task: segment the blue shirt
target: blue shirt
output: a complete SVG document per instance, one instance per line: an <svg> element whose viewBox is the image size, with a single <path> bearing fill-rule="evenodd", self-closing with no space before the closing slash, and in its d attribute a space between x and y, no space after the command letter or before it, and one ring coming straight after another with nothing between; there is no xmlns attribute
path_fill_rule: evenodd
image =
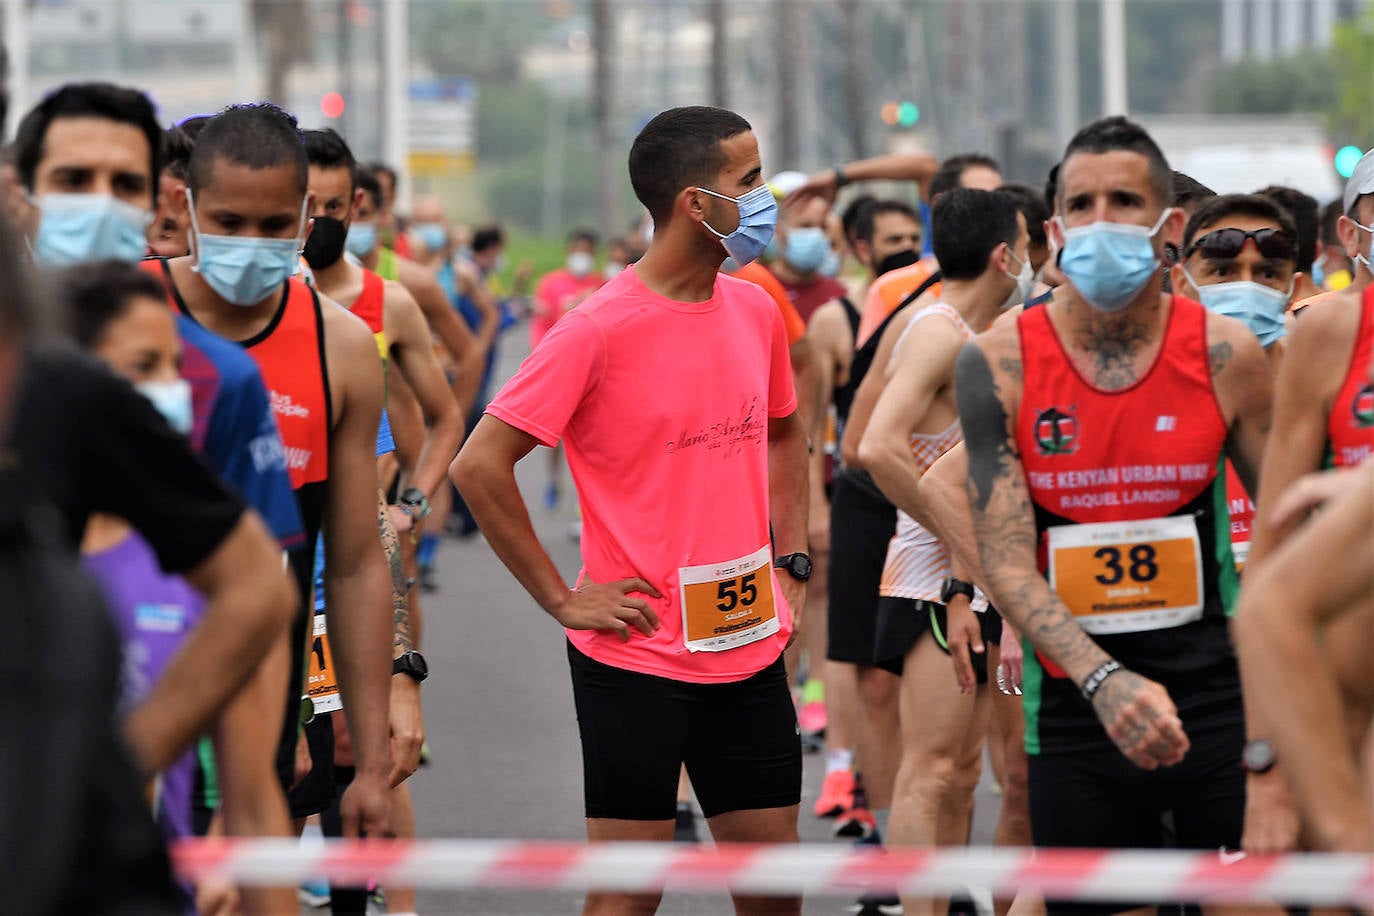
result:
<svg viewBox="0 0 1374 916"><path fill-rule="evenodd" d="M303 527L287 470L285 455L268 395L255 361L238 346L221 338L186 316L177 314L176 319L183 346L182 376L191 384L194 414L192 442L223 480L231 486L261 515L284 549L303 546Z"/></svg>

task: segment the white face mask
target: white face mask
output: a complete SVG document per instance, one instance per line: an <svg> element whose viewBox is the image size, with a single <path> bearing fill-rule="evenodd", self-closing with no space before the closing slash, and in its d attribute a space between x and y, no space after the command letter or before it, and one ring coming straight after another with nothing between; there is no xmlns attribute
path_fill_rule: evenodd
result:
<svg viewBox="0 0 1374 916"><path fill-rule="evenodd" d="M595 263L593 255L583 251L575 251L569 253L566 259L566 267L573 276L579 278L587 276L594 269Z"/></svg>
<svg viewBox="0 0 1374 916"><path fill-rule="evenodd" d="M1027 301L1034 288L1035 276L1028 257L1022 259L1008 248L1008 255L1020 261L1021 267L1017 274L1013 275L1008 272L1003 271L1017 282L1015 286L1001 310L1005 311Z"/></svg>
<svg viewBox="0 0 1374 916"><path fill-rule="evenodd" d="M1364 225L1352 219L1352 222L1360 229L1370 234L1370 246L1368 252L1355 255L1353 260L1363 265L1367 271L1374 272L1374 227Z"/></svg>
<svg viewBox="0 0 1374 916"><path fill-rule="evenodd" d="M143 396L147 398L175 431L187 436L192 430L194 419L192 392L189 382L183 379L176 380L156 382L152 381L140 383L134 386Z"/></svg>

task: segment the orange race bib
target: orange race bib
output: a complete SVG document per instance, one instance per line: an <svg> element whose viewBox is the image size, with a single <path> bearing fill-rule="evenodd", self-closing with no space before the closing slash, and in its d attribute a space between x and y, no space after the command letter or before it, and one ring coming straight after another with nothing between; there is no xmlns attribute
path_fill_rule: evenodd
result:
<svg viewBox="0 0 1374 916"><path fill-rule="evenodd" d="M777 633L779 628L773 588L771 547L764 546L751 555L727 562L679 568L679 577L685 647L690 651L721 651L749 644Z"/></svg>
<svg viewBox="0 0 1374 916"><path fill-rule="evenodd" d="M316 612L313 616L313 639L308 657L306 687L306 697L311 700L316 715L342 709L342 702L327 634L326 614Z"/></svg>
<svg viewBox="0 0 1374 916"><path fill-rule="evenodd" d="M1201 619L1203 612L1203 582L1200 541L1193 515L1153 519L1057 526L1048 529L1049 582L1086 632L1094 634L1117 634L1171 628Z"/></svg>

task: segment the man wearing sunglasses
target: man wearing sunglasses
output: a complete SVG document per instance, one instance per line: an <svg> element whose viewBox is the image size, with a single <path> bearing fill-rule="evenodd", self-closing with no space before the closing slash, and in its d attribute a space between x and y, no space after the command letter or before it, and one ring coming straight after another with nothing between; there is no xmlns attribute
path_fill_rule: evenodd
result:
<svg viewBox="0 0 1374 916"><path fill-rule="evenodd" d="M1113 116L1084 127L1068 144L1058 180L1058 215L1050 226L1067 280L1052 302L994 327L964 348L956 367L957 400L967 450L969 504L990 599L1027 639L1023 683L1032 835L1036 846L1118 848L1162 845L1161 817L1171 812L1178 846L1193 849L1237 848L1250 810L1241 759L1246 737L1240 678L1227 628L1236 590L1219 458L1228 454L1252 490L1269 421L1270 367L1255 336L1240 323L1159 288L1163 245L1180 239L1186 219L1173 206L1172 173L1156 143L1138 124ZM1116 913L1133 909L1132 902L1071 907L1050 900L1048 913Z"/></svg>

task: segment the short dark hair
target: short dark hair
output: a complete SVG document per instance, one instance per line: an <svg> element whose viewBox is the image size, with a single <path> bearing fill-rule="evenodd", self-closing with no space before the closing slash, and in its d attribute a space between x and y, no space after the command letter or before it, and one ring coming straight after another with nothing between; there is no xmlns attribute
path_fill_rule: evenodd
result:
<svg viewBox="0 0 1374 916"><path fill-rule="evenodd" d="M1315 198L1297 189L1284 186L1269 186L1255 193L1272 200L1291 215L1296 234L1297 251L1296 270L1309 274L1316 257L1319 231L1319 206Z"/></svg>
<svg viewBox="0 0 1374 916"><path fill-rule="evenodd" d="M874 239L878 217L885 214L898 214L907 217L921 227L921 219L915 209L905 202L896 200L876 200L861 214L855 229L855 238L871 244Z"/></svg>
<svg viewBox="0 0 1374 916"><path fill-rule="evenodd" d="M600 235L594 230L587 227L579 227L572 230L568 235L566 244L571 245L580 241L590 243L594 248L600 244Z"/></svg>
<svg viewBox="0 0 1374 916"><path fill-rule="evenodd" d="M350 179L350 192L358 186L358 164L345 140L334 129L327 128L307 130L302 133L308 164L322 169L347 168Z"/></svg>
<svg viewBox="0 0 1374 916"><path fill-rule="evenodd" d="M1203 229L1215 226L1229 217L1243 216L1271 221L1277 224L1283 233L1296 242L1296 230L1293 219L1286 210L1269 197L1257 194L1231 194L1213 196L1202 203L1186 224L1183 236L1183 250L1187 251L1190 245Z"/></svg>
<svg viewBox="0 0 1374 916"><path fill-rule="evenodd" d="M194 148L194 139L177 125L164 131L162 137L163 173L184 182L188 176L190 159Z"/></svg>
<svg viewBox="0 0 1374 916"><path fill-rule="evenodd" d="M1016 199L1006 192L961 188L954 188L939 197L932 208L932 232L934 253L944 277L950 280L973 280L982 275L987 268L988 255L1001 243L1014 244L1018 232Z"/></svg>
<svg viewBox="0 0 1374 916"><path fill-rule="evenodd" d="M1104 154L1116 151L1130 151L1144 156L1149 164L1150 187L1158 205L1164 208L1173 204L1173 174L1163 153L1145 129L1138 124L1122 116L1111 116L1094 121L1077 132L1067 146L1061 163L1067 163L1072 156L1079 153ZM1062 171L1057 200L1063 203Z"/></svg>
<svg viewBox="0 0 1374 916"><path fill-rule="evenodd" d="M380 175L385 174L391 182L394 188L398 183L398 174L395 168L382 161L376 161L368 164L367 168L376 175Z"/></svg>
<svg viewBox="0 0 1374 916"><path fill-rule="evenodd" d="M364 191L364 194L371 198L374 207L380 211L384 203L381 186L376 173L371 167L359 166L356 175L356 187Z"/></svg>
<svg viewBox="0 0 1374 916"><path fill-rule="evenodd" d="M175 125L188 136L193 145L204 128L215 116L206 114L189 116L183 119Z"/></svg>
<svg viewBox="0 0 1374 916"><path fill-rule="evenodd" d="M1061 163L1055 163L1049 170L1044 187L1043 199L1051 215L1055 212L1058 206L1058 182Z"/></svg>
<svg viewBox="0 0 1374 916"><path fill-rule="evenodd" d="M753 129L747 120L732 111L710 106L690 106L670 109L655 116L640 132L634 141L628 158L629 176L636 196L660 227L670 220L673 202L679 192L685 188L712 182L727 160L721 146L722 141Z"/></svg>
<svg viewBox="0 0 1374 916"><path fill-rule="evenodd" d="M840 213L841 227L847 242L852 243L857 237L857 227L865 209L872 206L876 202L876 198L869 194L860 194L853 197L846 205Z"/></svg>
<svg viewBox="0 0 1374 916"><path fill-rule="evenodd" d="M167 296L161 281L131 263L118 260L106 260L65 270L56 279L61 302L66 306L70 334L77 344L88 350L99 345L109 326L127 311L135 297L142 296L161 302Z"/></svg>
<svg viewBox="0 0 1374 916"><path fill-rule="evenodd" d="M1338 225L1340 217L1344 214L1342 200L1338 198L1331 201L1321 210L1320 219L1319 239L1323 244L1337 246L1341 244L1338 232Z"/></svg>
<svg viewBox="0 0 1374 916"><path fill-rule="evenodd" d="M104 82L69 83L52 92L27 113L19 125L15 141L15 165L21 182L26 189L32 191L38 166L45 154L45 139L52 121L63 118L93 117L133 126L142 132L149 146L149 165L154 202L157 194L157 179L161 171L163 131L158 122L152 102L141 91Z"/></svg>
<svg viewBox="0 0 1374 916"><path fill-rule="evenodd" d="M1010 195L1016 202L1017 209L1021 212L1026 222L1030 244L1034 246L1043 246L1048 244L1044 225L1050 218L1051 214L1042 195L1031 186L1023 183L1007 183L997 189Z"/></svg>
<svg viewBox="0 0 1374 916"><path fill-rule="evenodd" d="M504 244L505 240L504 231L497 225L492 224L479 227L473 233L471 248L474 253L480 253L490 248Z"/></svg>
<svg viewBox="0 0 1374 916"><path fill-rule="evenodd" d="M262 102L229 106L212 118L205 126L197 139L189 167L188 184L193 192L208 186L215 157L223 157L232 163L256 170L287 165L295 167L300 191L304 194L308 188L308 163L302 136L294 116L273 104Z"/></svg>
<svg viewBox="0 0 1374 916"><path fill-rule="evenodd" d="M1190 176L1177 170L1172 170L1172 189L1174 206L1186 209L1213 197L1217 196L1216 192Z"/></svg>
<svg viewBox="0 0 1374 916"><path fill-rule="evenodd" d="M974 167L984 167L1000 173L1000 166L994 158L982 153L970 152L951 156L942 161L929 186L929 196L932 201L940 195L960 186L963 174L968 169Z"/></svg>

